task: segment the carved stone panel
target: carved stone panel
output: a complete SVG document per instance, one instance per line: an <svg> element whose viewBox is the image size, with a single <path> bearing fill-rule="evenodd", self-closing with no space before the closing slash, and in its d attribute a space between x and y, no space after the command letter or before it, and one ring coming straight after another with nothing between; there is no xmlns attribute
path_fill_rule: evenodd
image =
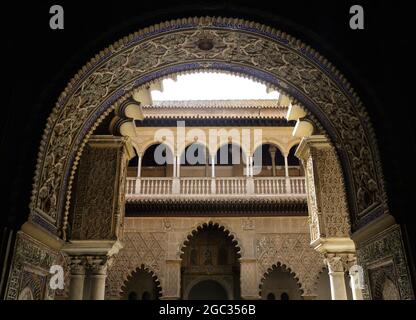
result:
<svg viewBox="0 0 416 320"><path fill-rule="evenodd" d="M326 237L349 237L351 230L349 219L349 215L347 207L344 183L342 172L334 148L327 148L323 149L314 149L311 156L315 159L316 173L318 176L317 193L325 227L324 229Z"/></svg>
<svg viewBox="0 0 416 320"><path fill-rule="evenodd" d="M394 265L392 261L382 266L374 268L368 270L371 291L373 300L400 300L400 294L397 281L397 276Z"/></svg>
<svg viewBox="0 0 416 320"><path fill-rule="evenodd" d="M251 299L259 299L259 284L261 277L258 271L257 261L254 259L252 260L246 259L241 261L241 278L240 282L241 288L241 294L242 298Z"/></svg>
<svg viewBox="0 0 416 320"><path fill-rule="evenodd" d="M163 291L163 297L170 298L175 298L179 299L181 294L181 285L180 287L181 279L181 260L167 260L166 263L165 280L162 285Z"/></svg>
<svg viewBox="0 0 416 320"><path fill-rule="evenodd" d="M365 273L367 286L363 292L364 299L385 299L384 294L388 295L390 300L398 294L402 300L414 300L414 295L407 260L402 241L402 237L399 225L393 225L393 226L377 235L373 238L359 245L357 252L358 264L362 266Z"/></svg>
<svg viewBox="0 0 416 320"><path fill-rule="evenodd" d="M349 238L351 231L349 215L346 198L346 193L344 185L344 180L339 162L336 153L334 149L326 138L322 136L311 136L303 140L297 152L297 156L302 159L306 169L306 176L308 192L308 206L311 237L312 242L321 238Z"/></svg>
<svg viewBox="0 0 416 320"><path fill-rule="evenodd" d="M311 240L312 242L320 238L322 234L320 230L321 226L321 222L320 219L321 213L319 212L316 194L316 190L314 173L313 164L313 160L311 156L309 156L306 162L306 180L308 192L307 196L308 198L309 223Z"/></svg>
<svg viewBox="0 0 416 320"><path fill-rule="evenodd" d="M122 237L122 221L124 217L124 201L126 168L128 158L123 138L117 138L109 136L94 136L89 142L85 148L83 155L80 162L77 184L74 194L74 213L72 233L72 239L81 240L91 240L116 239Z"/></svg>
<svg viewBox="0 0 416 320"><path fill-rule="evenodd" d="M17 237L13 260L8 281L8 285L5 296L6 300L28 299L41 300L48 300L54 298L55 291L49 288L50 275L49 271L51 266L58 263L58 253L43 245L20 230Z"/></svg>

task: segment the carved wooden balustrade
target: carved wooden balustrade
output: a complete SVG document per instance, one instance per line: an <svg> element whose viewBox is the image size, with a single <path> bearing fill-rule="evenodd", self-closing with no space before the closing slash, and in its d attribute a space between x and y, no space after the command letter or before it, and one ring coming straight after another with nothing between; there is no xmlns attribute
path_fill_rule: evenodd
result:
<svg viewBox="0 0 416 320"><path fill-rule="evenodd" d="M306 197L306 186L304 177L292 177L288 178L282 177L260 177L256 178L236 177L218 177L214 178L206 177L183 177L179 178L163 177L147 177L143 178L127 178L127 182L126 195L127 199L169 197L241 197L245 196L286 197Z"/></svg>

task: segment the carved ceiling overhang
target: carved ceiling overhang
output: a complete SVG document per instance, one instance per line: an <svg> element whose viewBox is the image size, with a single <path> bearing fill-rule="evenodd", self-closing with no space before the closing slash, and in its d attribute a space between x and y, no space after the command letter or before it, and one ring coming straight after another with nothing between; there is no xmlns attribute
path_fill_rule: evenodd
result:
<svg viewBox="0 0 416 320"><path fill-rule="evenodd" d="M143 108L157 108L162 110L164 109L179 108L204 109L209 108L210 110L221 109L226 109L230 110L235 109L251 109L255 108L262 109L271 109L275 110L277 109L283 112L287 112L288 106L281 103L280 104L278 99L250 99L240 100L231 99L227 100L176 100L168 101L170 100L158 101L159 100L153 101L153 105L143 105Z"/></svg>
<svg viewBox="0 0 416 320"><path fill-rule="evenodd" d="M135 121L137 127L177 127L177 121L185 121L185 125L188 127L202 127L211 126L228 127L232 126L241 127L247 126L249 127L253 126L270 127L294 127L296 123L295 121L288 121L283 118L272 119L268 118L267 119L257 118L197 118L199 117L191 118L176 116L178 117L166 118L146 118L141 121Z"/></svg>
<svg viewBox="0 0 416 320"><path fill-rule="evenodd" d="M285 119L288 108L266 108L255 106L251 107L237 106L233 108L223 107L212 107L208 106L204 107L196 106L197 107L177 106L168 107L150 106L142 106L144 118L149 119L157 119L161 118L166 119L175 119L179 118L190 119L281 119Z"/></svg>
<svg viewBox="0 0 416 320"><path fill-rule="evenodd" d="M364 106L345 78L322 56L298 40L282 32L260 24L237 19L204 17L183 19L165 22L142 30L122 39L96 55L70 82L59 98L48 120L40 146L30 207L31 212L30 219L55 234L67 223L73 178L84 146L93 131L107 115L126 99L130 98L137 89L161 78L185 72L200 70L223 71L252 78L280 91L308 110L310 115L329 136L337 151L345 177L353 228L358 228L388 210L375 136ZM209 41L210 46L200 45Z"/></svg>
<svg viewBox="0 0 416 320"><path fill-rule="evenodd" d="M221 216L307 216L308 212L306 199L239 199L194 199L189 198L185 199L140 199L142 200L127 199L125 212L127 216Z"/></svg>

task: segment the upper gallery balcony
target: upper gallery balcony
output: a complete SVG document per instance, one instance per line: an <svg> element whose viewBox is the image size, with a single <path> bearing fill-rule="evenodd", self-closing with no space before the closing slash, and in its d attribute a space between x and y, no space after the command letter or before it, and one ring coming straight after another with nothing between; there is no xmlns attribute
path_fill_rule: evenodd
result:
<svg viewBox="0 0 416 320"><path fill-rule="evenodd" d="M134 199L176 197L214 197L218 198L223 197L241 197L245 196L256 197L297 197L306 198L305 177L291 177L287 178L277 177L216 177L212 178L204 177L182 177L178 178L166 177L143 177L141 178L127 178L127 199Z"/></svg>
<svg viewBox="0 0 416 320"><path fill-rule="evenodd" d="M303 169L298 160L294 157L295 145L285 154L280 151L278 147L267 143L259 146L252 156L247 156L237 144L226 144L219 148L216 153L209 150L201 144L195 143L187 146L180 156L174 156L169 147L164 148L164 155L168 161L164 164L156 164L155 155L163 144L152 145L142 154L131 161L128 172L126 195L127 202L135 202L143 200L184 199L196 199L200 200L211 199L265 199L284 200L295 199L306 200L306 189ZM189 161L185 155L191 153L197 156L197 161ZM231 161L233 150L238 156L236 161ZM221 161L221 155L225 155L225 161Z"/></svg>

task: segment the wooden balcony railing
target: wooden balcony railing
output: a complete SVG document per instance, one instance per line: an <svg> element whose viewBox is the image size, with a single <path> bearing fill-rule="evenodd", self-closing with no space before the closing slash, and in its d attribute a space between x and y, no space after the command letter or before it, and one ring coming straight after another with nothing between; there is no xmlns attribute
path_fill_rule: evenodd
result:
<svg viewBox="0 0 416 320"><path fill-rule="evenodd" d="M300 197L306 197L305 177L292 177L288 178L280 177L264 177L258 178L234 177L230 178L222 177L211 178L199 177L164 178L146 178L127 178L127 189L126 194L127 198L141 198L183 196L183 197L190 196L204 197L213 196L217 197L230 196L242 196L246 195L263 196Z"/></svg>

